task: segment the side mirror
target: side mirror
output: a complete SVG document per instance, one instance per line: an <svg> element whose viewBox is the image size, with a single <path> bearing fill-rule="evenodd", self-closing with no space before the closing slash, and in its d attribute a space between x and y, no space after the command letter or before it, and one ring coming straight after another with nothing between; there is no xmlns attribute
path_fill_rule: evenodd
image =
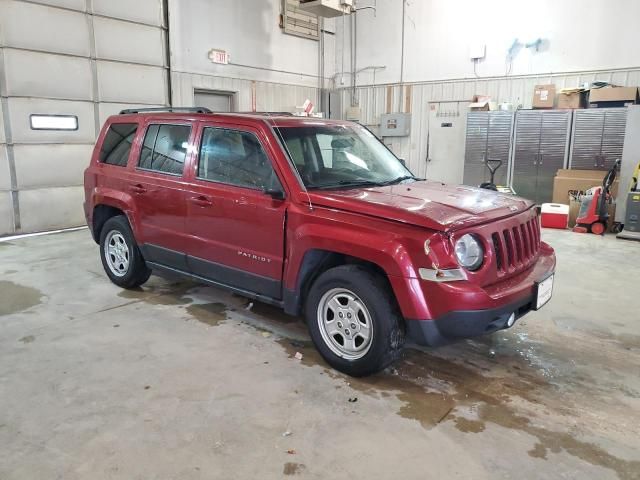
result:
<svg viewBox="0 0 640 480"><path fill-rule="evenodd" d="M268 188L264 190L265 194L270 196L275 200L284 200L285 198L285 194L283 190L278 188Z"/></svg>

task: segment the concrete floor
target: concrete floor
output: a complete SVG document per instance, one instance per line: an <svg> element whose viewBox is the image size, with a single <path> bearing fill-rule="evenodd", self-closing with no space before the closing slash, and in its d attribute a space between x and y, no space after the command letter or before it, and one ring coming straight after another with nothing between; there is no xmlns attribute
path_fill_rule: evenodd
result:
<svg viewBox="0 0 640 480"><path fill-rule="evenodd" d="M557 249L559 262L554 299L545 309L527 316L511 330L434 350L407 350L404 359L387 372L363 380L348 378L328 368L311 347L303 325L273 309L211 288L153 277L141 291L123 291L112 285L102 271L96 247L86 230L0 243L0 479L224 479L319 478L494 479L499 478L640 479L640 324L639 301L640 243L553 231L544 231L544 238Z"/></svg>

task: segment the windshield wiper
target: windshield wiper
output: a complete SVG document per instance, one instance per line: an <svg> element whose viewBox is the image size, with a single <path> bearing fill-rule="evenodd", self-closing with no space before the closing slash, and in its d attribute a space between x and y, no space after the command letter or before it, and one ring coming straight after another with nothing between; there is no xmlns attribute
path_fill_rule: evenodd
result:
<svg viewBox="0 0 640 480"><path fill-rule="evenodd" d="M343 188L354 187L377 186L381 186L386 184L383 182L377 182L369 180L341 180L336 183L332 184L324 185L315 185L308 188L319 189L324 189Z"/></svg>
<svg viewBox="0 0 640 480"><path fill-rule="evenodd" d="M400 183L403 181L411 179L414 180L418 181L423 180L423 179L416 177L412 175L405 175L392 180L387 181L383 182L380 182L379 185L392 185Z"/></svg>

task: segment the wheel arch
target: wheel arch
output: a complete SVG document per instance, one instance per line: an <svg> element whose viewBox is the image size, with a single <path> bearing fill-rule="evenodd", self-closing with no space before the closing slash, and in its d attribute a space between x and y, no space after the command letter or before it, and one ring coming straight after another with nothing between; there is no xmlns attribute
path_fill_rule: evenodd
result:
<svg viewBox="0 0 640 480"><path fill-rule="evenodd" d="M285 312L292 315L300 315L306 298L311 286L320 275L330 269L342 265L356 265L380 276L388 285L393 297L393 301L397 303L397 299L386 270L375 261L333 250L317 248L310 248L303 255L301 260L293 289L284 288L283 296Z"/></svg>

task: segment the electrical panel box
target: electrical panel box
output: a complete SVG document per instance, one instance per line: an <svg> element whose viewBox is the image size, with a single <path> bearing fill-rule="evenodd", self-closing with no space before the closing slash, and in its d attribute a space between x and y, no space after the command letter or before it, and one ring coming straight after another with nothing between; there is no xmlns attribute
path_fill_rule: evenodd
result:
<svg viewBox="0 0 640 480"><path fill-rule="evenodd" d="M382 137L402 137L409 136L411 131L411 114L407 113L392 113L388 114L381 114L381 120L379 134Z"/></svg>

